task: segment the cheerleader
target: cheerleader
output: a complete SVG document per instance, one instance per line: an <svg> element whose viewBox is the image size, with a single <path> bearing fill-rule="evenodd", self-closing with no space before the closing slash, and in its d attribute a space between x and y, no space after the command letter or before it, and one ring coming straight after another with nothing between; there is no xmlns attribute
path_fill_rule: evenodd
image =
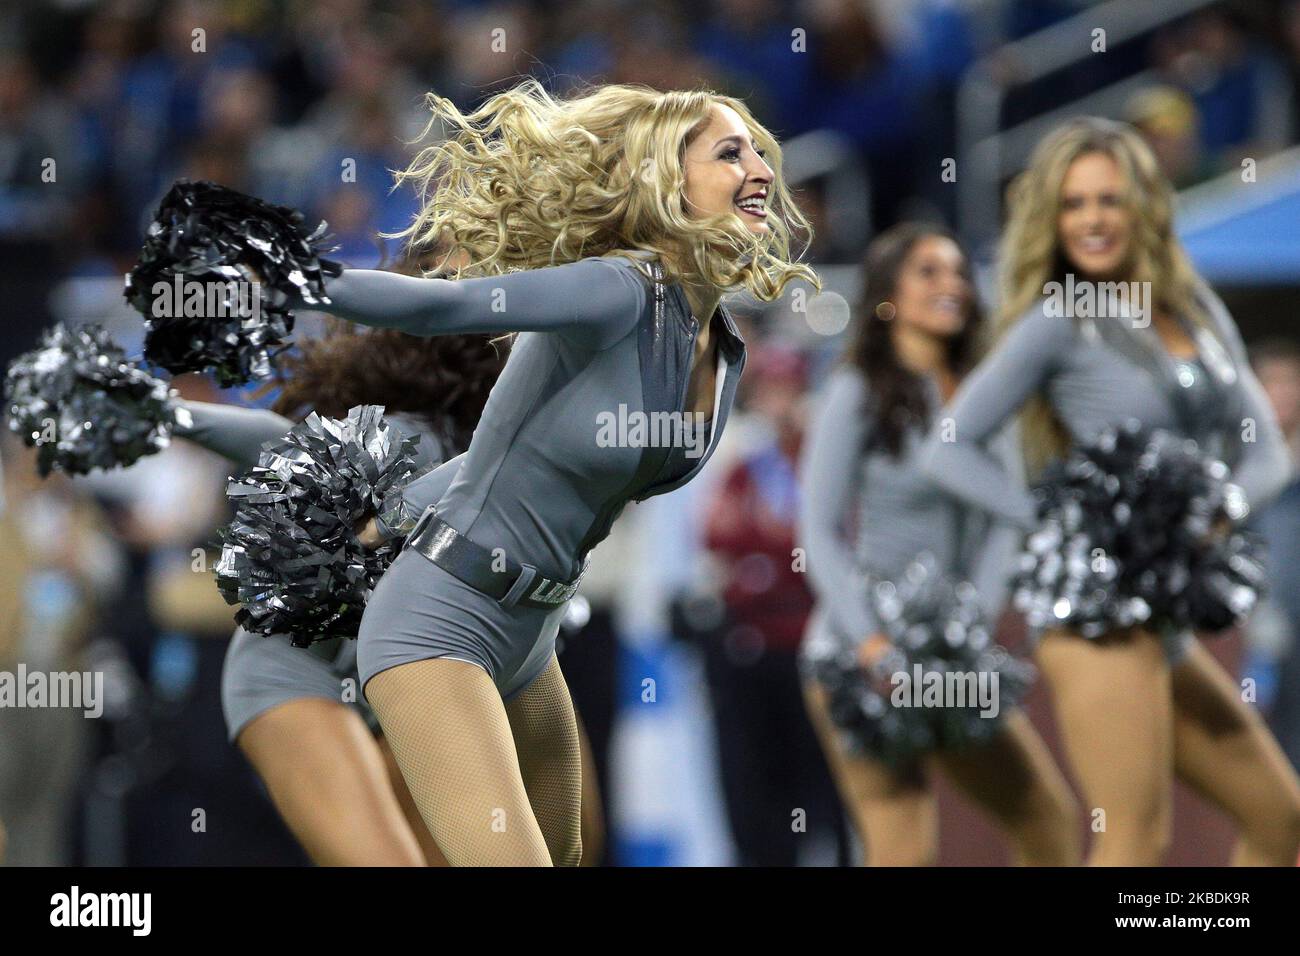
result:
<svg viewBox="0 0 1300 956"><path fill-rule="evenodd" d="M418 815L383 738L371 734L372 715L359 697L355 642L342 636L295 648L286 634L262 636L239 628L229 645L222 676L222 707L230 740L238 745L262 778L278 811L314 862L324 865L441 865L442 857ZM415 460L422 468L437 464L464 449L502 363L496 350L480 337L417 339L391 331L362 335L341 323L322 339L302 341L299 354L281 357L282 388L275 409L295 418L309 411L338 418L358 404L385 404L387 420L408 436L419 435ZM175 433L228 458L240 469L256 464L263 443L284 436L294 421L274 412L182 400L192 425L178 426Z"/></svg>
<svg viewBox="0 0 1300 956"><path fill-rule="evenodd" d="M1253 508L1263 507L1286 483L1290 467L1285 443L1248 363L1238 331L1223 304L1196 274L1173 231L1171 193L1148 147L1129 127L1109 121L1084 118L1065 123L1040 143L1012 190L1001 264L1001 316L998 345L963 384L949 409L951 431L934 429L925 452L925 471L934 482L964 500L1027 529L1035 527L1035 500L981 444L1019 411L1028 473L1137 415L1145 425L1196 439L1202 449L1227 462ZM1202 645L1184 636L1138 626L1115 628L1093 640L1068 627L1045 630L1036 657L1051 687L1068 757L1083 789L1094 835L1089 862L1107 865L1159 865L1170 841L1173 777L1177 776L1234 818L1242 837L1232 859L1237 864L1294 865L1300 845L1300 783L1260 716L1242 701L1240 690ZM1127 306L1106 290L1130 290ZM1062 289L1076 295L1062 305ZM1098 314L1107 302L1115 314Z"/></svg>
<svg viewBox="0 0 1300 956"><path fill-rule="evenodd" d="M763 300L775 299L794 278L816 279L809 268L788 262L790 231L808 229L781 180L779 147L741 101L704 91L663 93L639 86L604 85L558 101L529 79L466 116L445 98L430 95L431 129L444 122L452 137L421 151L397 180L418 186L424 206L403 236L418 248L443 235L474 264L455 281L346 269L326 282L327 310L348 320L422 335L520 331L466 454L408 486L407 503L426 511L371 597L359 633L358 662L365 695L377 714L420 812L449 863L458 864L574 865L581 858L579 746L572 705L553 650L557 628L592 550L628 502L671 491L695 476L717 447L745 360L745 345L721 296L742 286ZM371 541L399 532L375 520L366 530Z"/></svg>
<svg viewBox="0 0 1300 956"><path fill-rule="evenodd" d="M879 236L868 249L864 264L863 323L825 388L802 465L804 488L800 535L818 605L805 640L806 658L829 646L858 645L858 658L869 668L891 642L869 598L867 579L898 581L919 553L929 553L942 573L974 582L992 622L1002 607L1015 527L990 528L983 515L941 491L920 472L918 460L929 423L972 363L982 323L963 252L948 232L938 226L904 223ZM834 724L826 689L814 678L804 682L807 705L871 865L919 865L935 863L938 851L937 804L931 777L937 769L998 822L1013 843L1017 863L1044 865L1073 865L1079 856L1076 810L1066 782L1023 712L1009 708L992 740L967 747L945 748L898 763L851 746Z"/></svg>

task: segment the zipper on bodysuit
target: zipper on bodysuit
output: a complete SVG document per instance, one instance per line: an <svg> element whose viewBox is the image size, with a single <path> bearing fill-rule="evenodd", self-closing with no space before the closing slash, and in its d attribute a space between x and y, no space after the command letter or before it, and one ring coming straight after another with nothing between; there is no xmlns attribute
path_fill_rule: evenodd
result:
<svg viewBox="0 0 1300 956"><path fill-rule="evenodd" d="M688 412L685 406L685 400L693 370L693 348L699 329L699 322L692 314L690 318L692 325L688 336L685 360L685 373L682 377L679 399L677 406L677 410L684 415Z"/></svg>

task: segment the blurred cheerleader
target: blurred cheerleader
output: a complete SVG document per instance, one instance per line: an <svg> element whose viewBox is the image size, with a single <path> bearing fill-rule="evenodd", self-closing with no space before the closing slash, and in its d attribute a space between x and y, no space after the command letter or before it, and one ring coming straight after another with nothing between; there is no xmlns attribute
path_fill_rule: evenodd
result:
<svg viewBox="0 0 1300 956"><path fill-rule="evenodd" d="M942 491L921 474L918 461L926 430L971 364L982 323L963 252L947 231L934 225L901 224L878 237L866 252L861 327L822 393L802 470L805 490L800 532L818 605L805 642L806 660L848 640L864 667L874 666L891 642L869 596L868 580L899 581L918 554L929 552L941 574L973 581L992 623L1004 601L1015 527L992 528L982 515ZM826 686L814 678L804 685L808 707L871 865L932 865L938 857L937 803L930 774L938 769L995 820L1011 840L1018 864L1071 865L1079 858L1076 810L1067 784L1025 715L1008 705L992 738L969 746L944 748L898 763L851 743L835 724Z"/></svg>
<svg viewBox="0 0 1300 956"><path fill-rule="evenodd" d="M1250 368L1235 324L1220 300L1197 276L1173 231L1171 193L1148 147L1129 127L1106 120L1083 118L1066 123L1043 140L1012 189L1001 263L1001 314L998 345L963 385L950 408L955 434L932 433L924 463L930 478L952 493L1028 530L1037 527L1035 501L980 444L1021 409L1022 438L1029 474L1135 416L1148 426L1196 439L1202 449L1227 462L1253 508L1261 508L1285 485L1290 467L1286 445ZM1071 627L1047 629L1037 648L1038 661L1052 688L1064 743L1096 823L1090 862L1108 865L1159 865L1171 839L1172 778L1176 775L1233 818L1242 832L1234 863L1293 865L1300 847L1300 783L1260 717L1242 701L1240 690L1201 644L1170 628L1118 627L1090 640ZM1109 295L1105 282L1131 282L1150 291L1147 315ZM1050 297L1061 289L1094 291L1093 307L1064 311Z"/></svg>

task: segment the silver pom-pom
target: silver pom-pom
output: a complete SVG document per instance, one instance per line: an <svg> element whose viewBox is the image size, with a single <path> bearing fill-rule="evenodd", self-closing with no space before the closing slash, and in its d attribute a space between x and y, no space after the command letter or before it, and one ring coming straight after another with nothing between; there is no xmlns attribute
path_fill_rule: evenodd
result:
<svg viewBox="0 0 1300 956"><path fill-rule="evenodd" d="M1001 728L1000 718L1022 698L1036 676L1032 665L1011 655L994 642L975 588L967 582L954 583L939 572L931 555L921 554L897 580L868 579L869 592L876 615L889 639L889 647L868 668L860 656L860 639L827 634L806 644L800 657L805 675L819 682L827 693L830 714L850 748L892 765L904 764L934 749L958 749L988 741Z"/></svg>
<svg viewBox="0 0 1300 956"><path fill-rule="evenodd" d="M94 324L70 330L60 323L45 334L40 348L17 357L9 366L4 389L10 427L29 446L38 448L37 463L42 477L53 470L76 474L128 465L168 446L177 415L186 414L171 404L169 385L130 360L102 328Z"/></svg>
<svg viewBox="0 0 1300 956"><path fill-rule="evenodd" d="M262 451L258 465L229 483L227 496L238 505L235 519L222 532L224 547L216 569L218 585L228 603L241 605L235 620L249 631L266 634L289 633L300 646L333 636L355 636L368 595L396 554L400 544L393 541L375 550L366 550L354 530L362 521L389 508L408 482L422 472L415 464L415 438L407 438L383 418L383 406L356 406L341 421L312 414L276 444Z"/></svg>
<svg viewBox="0 0 1300 956"><path fill-rule="evenodd" d="M1104 431L1090 445L1080 447L1047 470L1035 490L1039 506L1040 527L1027 537L1014 580L1014 603L1035 632L1061 627L1091 638L1137 625L1156 630L1223 630L1250 612L1265 584L1261 545L1256 537L1233 528L1250 512L1241 489L1230 482L1227 465L1204 454L1194 441L1131 421Z"/></svg>
<svg viewBox="0 0 1300 956"><path fill-rule="evenodd" d="M238 385L270 376L273 356L284 347L294 324L292 305L298 299L309 305L328 304L323 276L340 273L339 264L323 259L326 223L308 233L301 213L213 183L178 180L164 198L149 228L138 261L125 280L124 296L146 319L145 355L150 361L174 373L211 369L222 386Z"/></svg>

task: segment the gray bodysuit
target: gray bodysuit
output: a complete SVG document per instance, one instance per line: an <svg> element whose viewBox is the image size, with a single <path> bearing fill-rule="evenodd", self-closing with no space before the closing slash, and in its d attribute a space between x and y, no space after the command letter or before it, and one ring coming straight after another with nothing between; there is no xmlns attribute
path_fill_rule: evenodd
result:
<svg viewBox="0 0 1300 956"><path fill-rule="evenodd" d="M973 504L1031 529L1035 523L1035 505L1029 490L1011 480L1004 468L981 447L982 442L1006 423L1033 393L1045 395L1075 443L1091 442L1102 429L1136 417L1149 426L1195 437L1233 468L1233 478L1244 490L1253 510L1263 508L1285 485L1291 473L1290 457L1269 402L1251 370L1236 326L1217 296L1204 287L1198 295L1213 322L1214 336L1189 325L1200 350L1200 367L1211 378L1193 392L1194 377L1179 376L1179 363L1164 349L1153 326L1135 328L1125 319L1079 320L1046 314L1042 306L1033 306L962 386L946 414L953 422L954 441L945 441L938 428L930 433L922 467L937 484ZM1212 387L1216 398L1209 403L1196 397Z"/></svg>
<svg viewBox="0 0 1300 956"><path fill-rule="evenodd" d="M310 649L294 647L288 634L254 635L241 627L235 630L224 660L221 691L222 708L229 740L234 742L245 727L263 713L292 700L313 697L352 704L369 723L374 719L359 695L360 683L356 665L356 641L340 638L314 644ZM271 411L181 400L179 404L189 411L193 425L177 428L175 433L231 460L241 470L256 463L263 444L283 436L295 423ZM414 416L395 413L384 416L407 436L420 435L415 456L418 466L431 466L442 460L442 445L426 424Z"/></svg>
<svg viewBox="0 0 1300 956"><path fill-rule="evenodd" d="M461 280L426 279L368 270L348 270L326 281L330 312L348 320L418 335L520 331L465 454L408 486L406 497L416 511L435 503L440 517L472 541L556 580L571 581L581 573L588 552L604 537L627 503L670 491L690 480L711 456L725 425L745 358L745 346L725 305L711 319L718 367L707 447L695 458L683 455L681 431L664 423L690 426L685 401L699 328L679 283L651 283L628 256L611 256L505 275ZM552 609L506 606L450 575L416 550L401 553L372 594L360 628L358 656L363 683L382 670L416 660L447 657L481 665L507 696L521 689L548 665L564 604Z"/></svg>
<svg viewBox="0 0 1300 956"><path fill-rule="evenodd" d="M811 583L818 602L808 630L808 640L817 641L827 628L840 639L861 640L882 629L869 602L864 573L894 581L921 552L930 552L939 567L957 579L973 582L993 624L1006 597L1006 580L1019 532L1014 526L992 522L986 514L941 490L921 472L918 461L926 435L915 427L906 431L900 457L870 445L878 423L873 399L861 370L843 364L832 373L821 393L801 465L803 491L799 529L800 544L805 550ZM925 379L932 420L942 403L936 381ZM1010 443L1001 440L999 453L1006 457Z"/></svg>
<svg viewBox="0 0 1300 956"><path fill-rule="evenodd" d="M1269 402L1250 368L1237 327L1220 300L1204 286L1197 296L1213 322L1213 334L1188 322L1187 327L1198 346L1201 361L1189 366L1168 354L1153 326L1136 329L1130 320L1117 318L1079 319L1048 315L1040 304L1030 309L962 386L944 415L951 419L953 441L947 441L940 427L933 429L922 457L923 472L936 484L976 506L1030 529L1036 524L1033 495L981 446L983 441L1010 420L1033 393L1044 394L1075 443L1088 443L1103 429L1136 417L1147 425L1194 437L1210 452L1227 461L1254 510L1264 507L1287 483L1291 472L1290 456Z"/></svg>

